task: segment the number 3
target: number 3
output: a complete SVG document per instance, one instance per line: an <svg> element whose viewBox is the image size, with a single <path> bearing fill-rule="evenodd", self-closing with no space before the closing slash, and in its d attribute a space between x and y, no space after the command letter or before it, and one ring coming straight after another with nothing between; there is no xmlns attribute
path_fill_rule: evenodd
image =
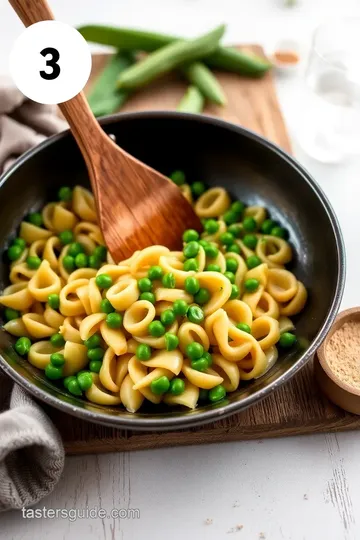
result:
<svg viewBox="0 0 360 540"><path fill-rule="evenodd" d="M49 47L43 49L40 53L44 58L49 54L53 57L46 61L46 66L52 67L52 72L48 73L45 71L40 71L40 75L43 79L48 80L54 80L59 76L60 72L60 66L56 63L59 61L60 55L57 49Z"/></svg>

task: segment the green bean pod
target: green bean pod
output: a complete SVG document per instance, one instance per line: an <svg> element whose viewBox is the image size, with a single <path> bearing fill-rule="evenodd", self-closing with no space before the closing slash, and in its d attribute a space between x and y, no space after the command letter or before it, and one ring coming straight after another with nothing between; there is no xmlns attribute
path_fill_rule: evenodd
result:
<svg viewBox="0 0 360 540"><path fill-rule="evenodd" d="M205 56L216 48L225 30L225 26L221 25L207 34L195 39L186 41L182 40L176 41L165 46L152 53L142 61L132 66L119 75L117 81L118 88L132 89L140 87L145 85L161 75L170 71L182 64L192 61Z"/></svg>
<svg viewBox="0 0 360 540"><path fill-rule="evenodd" d="M182 68L183 73L192 84L198 88L202 95L210 101L220 105L226 105L226 98L220 84L214 75L206 65L201 62L194 62Z"/></svg>
<svg viewBox="0 0 360 540"><path fill-rule="evenodd" d="M124 90L119 90L116 86L116 81L120 73L135 63L135 55L130 52L120 52L113 56L109 61L101 74L95 82L94 86L88 98L89 105L95 116L103 116L118 111L128 98L129 92Z"/></svg>
<svg viewBox="0 0 360 540"><path fill-rule="evenodd" d="M78 28L79 31L87 41L95 42L101 44L112 46L118 49L137 50L148 52L152 52L181 38L178 37L140 30L121 28L99 25L88 25ZM205 60L210 66L216 68L256 77L261 76L271 68L271 63L259 56L250 52L237 51L237 49L224 47L220 46L212 53L207 56Z"/></svg>
<svg viewBox="0 0 360 540"><path fill-rule="evenodd" d="M177 106L177 111L183 112L196 113L201 113L203 110L205 101L204 97L196 86L189 86L187 90Z"/></svg>

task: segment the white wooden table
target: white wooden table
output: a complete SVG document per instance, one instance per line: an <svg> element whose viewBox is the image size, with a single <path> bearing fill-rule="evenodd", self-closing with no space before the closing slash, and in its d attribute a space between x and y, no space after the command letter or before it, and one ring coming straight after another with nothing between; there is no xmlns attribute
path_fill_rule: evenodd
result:
<svg viewBox="0 0 360 540"><path fill-rule="evenodd" d="M0 515L0 539L37 540L49 537L53 540L85 538L91 540L194 539L218 540L223 538L287 540L351 540L360 538L360 468L358 464L360 433L305 436L295 438L158 450L141 452L68 458L62 479L52 495L40 503L37 508L81 509L104 508L109 515L112 509L139 509L140 517L131 519L98 518L94 519L24 519L19 511ZM124 0L52 0L51 4L58 18L73 25L85 22L102 22L147 28L187 35L195 35L223 21L228 23L227 41L232 42L259 42L266 45L282 37L297 36L307 41L314 27L327 16L360 15L359 0L303 0L297 9L283 9L282 0ZM344 309L360 303L359 269L360 265L359 234L360 160L337 166L322 165L311 160L295 147L295 154L316 178L332 202L341 223L346 243L348 268L346 289L343 302ZM7 58L13 41L22 29L5 0L0 1L0 73L7 71ZM300 77L277 81L282 108L290 128L297 122L293 115L297 109L296 90L300 82Z"/></svg>

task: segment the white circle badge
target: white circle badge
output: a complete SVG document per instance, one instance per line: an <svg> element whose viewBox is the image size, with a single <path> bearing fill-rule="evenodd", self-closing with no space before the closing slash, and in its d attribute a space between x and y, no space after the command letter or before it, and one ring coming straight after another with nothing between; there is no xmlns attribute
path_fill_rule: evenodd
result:
<svg viewBox="0 0 360 540"><path fill-rule="evenodd" d="M90 49L86 41L78 31L69 25L56 21L44 21L32 25L25 30L16 41L10 55L10 72L16 85L22 93L32 100L44 104L57 104L71 99L83 89L90 75L92 62Z"/></svg>

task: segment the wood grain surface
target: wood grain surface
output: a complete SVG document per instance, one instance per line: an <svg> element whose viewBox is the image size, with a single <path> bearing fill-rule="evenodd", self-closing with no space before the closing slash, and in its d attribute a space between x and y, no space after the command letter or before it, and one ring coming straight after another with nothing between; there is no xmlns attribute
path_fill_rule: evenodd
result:
<svg viewBox="0 0 360 540"><path fill-rule="evenodd" d="M68 416L54 409L49 409L49 413L61 432L67 454L83 454L138 450L154 448L243 440L322 432L351 430L360 428L360 418L345 412L330 403L320 392L315 381L313 370L313 363L309 362L292 380L261 402L241 413L203 427L173 432L159 433L132 432L128 430L118 430L96 425ZM224 88L229 103L224 110L214 106L208 107L206 112L242 125L267 137L288 151L292 149L281 114L271 74L267 74L263 79L255 80L240 77L233 74L219 73L219 78ZM156 83L134 95L121 110L126 111L145 109L174 109L186 88L186 83L174 77L170 77ZM93 72L88 89L105 64L107 56L99 55L94 57ZM260 47L250 47L257 52L261 52Z"/></svg>

